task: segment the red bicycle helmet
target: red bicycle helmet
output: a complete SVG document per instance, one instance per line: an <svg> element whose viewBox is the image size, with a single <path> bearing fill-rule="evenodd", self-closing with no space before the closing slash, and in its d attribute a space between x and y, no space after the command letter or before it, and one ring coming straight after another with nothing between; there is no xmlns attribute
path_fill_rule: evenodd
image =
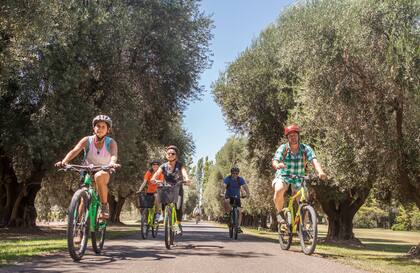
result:
<svg viewBox="0 0 420 273"><path fill-rule="evenodd" d="M300 133L300 129L298 125L294 124L293 124L291 125L290 125L286 127L285 127L284 131L284 135L287 136L292 132L295 132Z"/></svg>

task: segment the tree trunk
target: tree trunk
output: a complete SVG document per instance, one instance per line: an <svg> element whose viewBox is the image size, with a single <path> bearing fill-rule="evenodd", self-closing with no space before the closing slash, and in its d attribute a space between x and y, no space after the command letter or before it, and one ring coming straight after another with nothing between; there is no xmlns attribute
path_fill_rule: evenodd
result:
<svg viewBox="0 0 420 273"><path fill-rule="evenodd" d="M328 221L328 231L326 241L332 242L346 240L351 240L355 239L353 231L353 223L352 223L354 216L358 210L364 203L370 191L368 188L353 188L348 193L340 194L339 198L332 199L324 198L331 195L327 193L335 189L325 186L316 188L316 195L325 197L319 201L323 210L327 215Z"/></svg>
<svg viewBox="0 0 420 273"><path fill-rule="evenodd" d="M28 179L16 185L19 189L19 193L13 201L14 203L10 218L7 225L9 227L22 227L27 228L36 226L36 217L37 215L35 205L35 199L38 192L41 188L41 183L43 176L44 178L45 171L37 169L32 171Z"/></svg>
<svg viewBox="0 0 420 273"><path fill-rule="evenodd" d="M19 185L17 181L17 178L15 174L12 166L12 162L10 158L2 155L0 155L0 227L4 227L9 223L15 201L17 198L19 191Z"/></svg>
<svg viewBox="0 0 420 273"><path fill-rule="evenodd" d="M414 184L410 182L408 164L406 163L410 162L409 156L407 153L406 146L404 142L403 128L403 109L404 105L402 99L403 101L403 91L401 88L400 92L399 101L396 102L396 106L395 110L396 114L396 128L398 151L397 161L398 175L398 184L408 199L414 201L419 209L420 207L420 176L417 175L417 180Z"/></svg>
<svg viewBox="0 0 420 273"><path fill-rule="evenodd" d="M112 207L113 209L110 209L110 221L113 224L119 224L121 223L120 219L120 215L124 204L126 199L126 198L119 195L117 200L116 201L114 196L113 199L113 205ZM111 202L109 202L110 204L110 208L111 208Z"/></svg>
<svg viewBox="0 0 420 273"><path fill-rule="evenodd" d="M270 227L269 227L271 231L277 232L278 230L278 224L276 216L276 212L273 210L270 215L272 220L270 224Z"/></svg>

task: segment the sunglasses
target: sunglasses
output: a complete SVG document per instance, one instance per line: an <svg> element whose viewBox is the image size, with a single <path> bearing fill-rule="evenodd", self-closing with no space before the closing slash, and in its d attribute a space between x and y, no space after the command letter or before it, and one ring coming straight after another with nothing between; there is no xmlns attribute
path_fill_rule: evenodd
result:
<svg viewBox="0 0 420 273"><path fill-rule="evenodd" d="M158 163L154 163L151 165L155 166L153 165L158 165L159 167L159 164Z"/></svg>
<svg viewBox="0 0 420 273"><path fill-rule="evenodd" d="M167 153L167 155L176 155L176 153Z"/></svg>
<svg viewBox="0 0 420 273"><path fill-rule="evenodd" d="M230 174L237 175L240 173L238 172L233 172Z"/></svg>

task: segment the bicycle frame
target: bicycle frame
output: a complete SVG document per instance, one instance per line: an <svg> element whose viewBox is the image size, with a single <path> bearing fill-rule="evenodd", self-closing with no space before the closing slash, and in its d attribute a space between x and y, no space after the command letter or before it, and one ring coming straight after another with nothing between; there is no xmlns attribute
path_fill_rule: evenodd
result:
<svg viewBox="0 0 420 273"><path fill-rule="evenodd" d="M96 191L93 187L93 182L92 178L90 174L86 174L85 176L84 183L85 186L88 186L87 192L88 192L89 199L88 216L90 220L89 227L91 231L96 229L96 222L98 210L100 204L100 200L98 195ZM107 222L105 221L101 221L100 226L100 228L103 228L107 226Z"/></svg>
<svg viewBox="0 0 420 273"><path fill-rule="evenodd" d="M307 197L306 189L304 185L295 194L289 198L288 207L283 209L284 212L289 211L291 215L291 220L288 222L292 224L292 232L295 233L297 232L297 228L299 225L300 219L302 219L302 213L301 209L303 203L306 203ZM295 213L294 206L295 200L298 205L297 213L295 216Z"/></svg>

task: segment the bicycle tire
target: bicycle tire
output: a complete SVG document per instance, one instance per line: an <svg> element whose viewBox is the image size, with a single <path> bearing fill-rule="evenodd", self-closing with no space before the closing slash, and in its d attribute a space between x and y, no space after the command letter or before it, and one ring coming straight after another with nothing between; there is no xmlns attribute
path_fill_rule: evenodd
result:
<svg viewBox="0 0 420 273"><path fill-rule="evenodd" d="M174 227L174 223L172 220L172 225L170 227L170 244L173 245L174 245L175 232ZM171 211L172 214L171 214L174 219L176 219L176 210L174 206Z"/></svg>
<svg viewBox="0 0 420 273"><path fill-rule="evenodd" d="M100 254L102 251L104 245L106 230L106 221L99 218L98 210L97 208L96 215L96 220L95 231L91 231L91 237L92 247L94 251L96 254Z"/></svg>
<svg viewBox="0 0 420 273"><path fill-rule="evenodd" d="M303 252L307 255L311 255L315 251L317 240L317 218L315 210L311 205L306 204L301 207L302 214L302 218L300 222L299 234L301 247Z"/></svg>
<svg viewBox="0 0 420 273"><path fill-rule="evenodd" d="M238 238L238 228L239 230L238 221L238 210L237 208L233 208L232 213L233 211L232 215L233 225L233 237L236 241Z"/></svg>
<svg viewBox="0 0 420 273"><path fill-rule="evenodd" d="M67 240L68 250L71 257L74 261L79 261L83 256L85 252L87 246L89 226L88 211L89 204L89 200L88 193L83 189L78 189L74 194L71 201L68 212L67 235ZM78 249L76 249L76 245L77 245L74 241L75 236L77 236L76 232L77 233L82 235L80 245ZM83 211L83 215L79 215L79 211ZM82 206L82 209L79 207Z"/></svg>
<svg viewBox="0 0 420 273"><path fill-rule="evenodd" d="M232 214L232 209L229 216L228 229L229 227L229 237L232 238L233 238L233 229L234 227L232 219L233 219Z"/></svg>
<svg viewBox="0 0 420 273"><path fill-rule="evenodd" d="M278 228L279 238L279 243L282 250L288 250L290 247L293 239L293 235L291 225L292 218L291 220L291 215L290 211L285 211L284 215L286 220L286 225L287 229L285 231L281 229L280 224Z"/></svg>
<svg viewBox="0 0 420 273"><path fill-rule="evenodd" d="M155 209L151 210L153 211L153 218L151 220L152 223L151 224L152 237L155 238L157 237L159 226L158 220L156 218L156 211Z"/></svg>
<svg viewBox="0 0 420 273"><path fill-rule="evenodd" d="M165 245L167 249L170 249L171 247L172 223L172 212L168 205L167 208L165 210L165 217L164 221L165 229Z"/></svg>
<svg viewBox="0 0 420 273"><path fill-rule="evenodd" d="M142 239L147 239L148 237L148 209L146 208L144 208L141 214L140 232Z"/></svg>

